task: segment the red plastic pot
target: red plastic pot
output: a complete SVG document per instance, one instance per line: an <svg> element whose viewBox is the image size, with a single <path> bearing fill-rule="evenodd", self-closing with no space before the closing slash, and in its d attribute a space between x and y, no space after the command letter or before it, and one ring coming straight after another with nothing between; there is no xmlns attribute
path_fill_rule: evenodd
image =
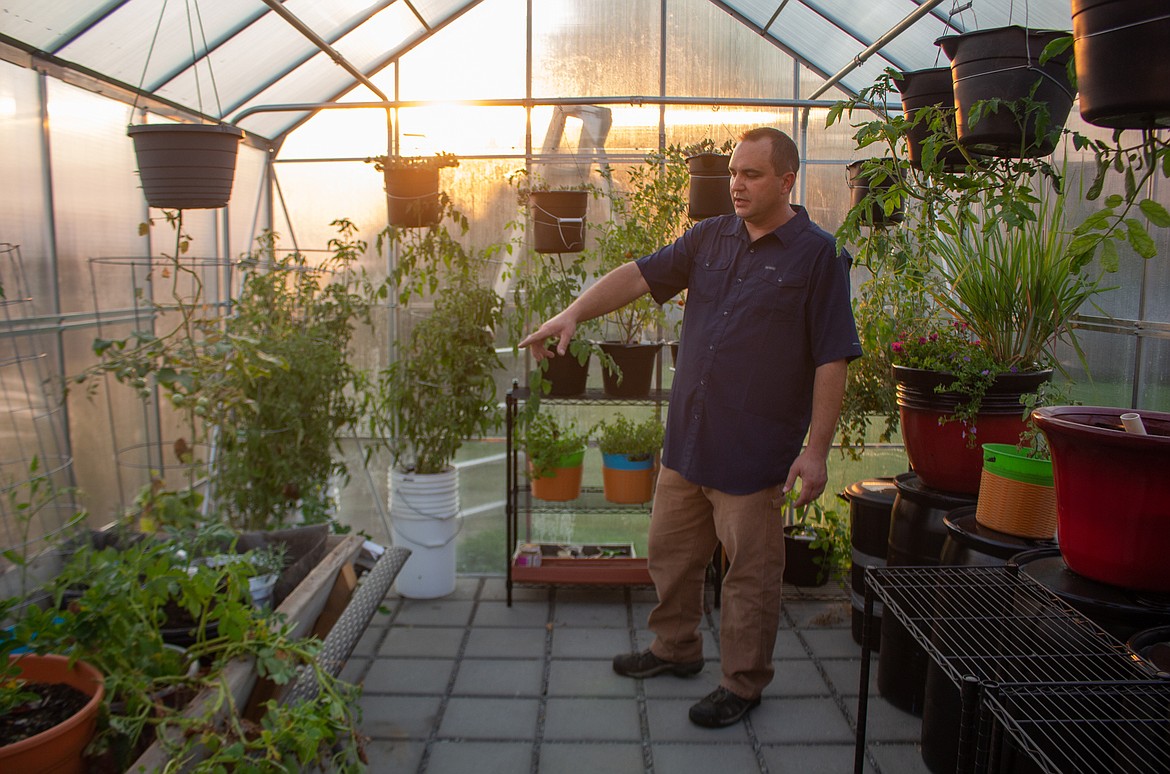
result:
<svg viewBox="0 0 1170 774"><path fill-rule="evenodd" d="M1139 411L1148 435L1127 434L1119 417L1130 409L1080 406L1060 406L1036 409L1032 416L1047 438L1051 451L1056 498L1059 547L1067 566L1075 572L1095 580L1135 590L1170 593L1170 575L1165 568L1170 551L1170 412Z"/></svg>

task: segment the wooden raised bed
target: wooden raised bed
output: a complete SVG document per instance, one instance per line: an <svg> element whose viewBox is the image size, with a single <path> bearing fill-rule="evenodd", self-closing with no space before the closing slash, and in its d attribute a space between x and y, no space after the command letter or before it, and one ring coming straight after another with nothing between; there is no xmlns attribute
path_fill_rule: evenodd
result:
<svg viewBox="0 0 1170 774"><path fill-rule="evenodd" d="M544 543L526 543L518 547L512 559L512 579L514 583L541 584L624 585L652 585L646 558L636 557L632 544L612 544L584 545L573 555L565 555L570 547L566 544ZM538 550L540 563L534 562Z"/></svg>

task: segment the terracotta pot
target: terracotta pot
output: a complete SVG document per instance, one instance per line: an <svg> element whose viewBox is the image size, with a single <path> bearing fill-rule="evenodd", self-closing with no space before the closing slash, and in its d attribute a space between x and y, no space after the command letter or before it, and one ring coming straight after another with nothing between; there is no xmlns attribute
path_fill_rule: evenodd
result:
<svg viewBox="0 0 1170 774"><path fill-rule="evenodd" d="M388 202L388 220L390 225L402 228L427 227L439 223L441 212L439 189L439 168L435 166L418 166L384 170L384 179Z"/></svg>
<svg viewBox="0 0 1170 774"><path fill-rule="evenodd" d="M606 501L622 504L638 504L647 502L652 499L657 468L655 459L631 460L627 454L603 454L603 490Z"/></svg>
<svg viewBox="0 0 1170 774"><path fill-rule="evenodd" d="M244 131L231 125L175 124L152 124L128 127L128 133L133 141L144 194L150 207L171 209L202 209L223 207L229 202L233 184L239 143L244 135Z"/></svg>
<svg viewBox="0 0 1170 774"><path fill-rule="evenodd" d="M588 191L540 191L531 193L529 199L534 222L533 249L539 253L574 253L584 250L585 234L585 220L588 204Z"/></svg>
<svg viewBox="0 0 1170 774"><path fill-rule="evenodd" d="M995 156L1033 158L1052 154L1072 104L1076 92L1068 80L1067 66L1072 51L1066 51L1041 65L1039 59L1044 48L1053 41L1068 35L1067 31L1026 29L1017 25L941 37L936 42L950 59L955 97L957 129L960 143L976 152ZM1022 123L1007 107L986 114L973 124L969 113L974 105L985 100L998 99L1010 102L1027 98L1048 105L1047 126L1038 127L1035 115Z"/></svg>
<svg viewBox="0 0 1170 774"><path fill-rule="evenodd" d="M104 679L100 672L89 664L79 661L70 667L68 658L60 655L39 656L35 655L9 656L9 662L17 661L21 671L20 677L28 682L63 683L78 689L91 697L81 710L59 725L21 741L0 748L0 770L8 772L33 772L53 774L79 774L85 770L82 754L95 732L98 714L104 695Z"/></svg>
<svg viewBox="0 0 1170 774"><path fill-rule="evenodd" d="M690 179L688 205L688 214L694 221L735 212L730 192L729 156L710 152L705 152L686 158Z"/></svg>
<svg viewBox="0 0 1170 774"><path fill-rule="evenodd" d="M1140 411L1148 435L1137 435L1124 431L1120 417L1129 409L1083 406L1059 406L1036 409L1031 415L1048 440L1052 459L1060 552L1070 569L1088 578L1132 590L1170 593L1170 574L1165 569L1170 551L1170 413Z"/></svg>
<svg viewBox="0 0 1170 774"><path fill-rule="evenodd" d="M978 492L983 466L982 443L1018 444L1020 435L1026 428L1020 396L1033 391L1052 377L1052 370L1000 375L984 397L973 429L953 419L954 411L965 398L953 392L937 392L935 388L949 384L954 380L950 374L922 369L894 366L903 440L911 465L924 486L946 492L973 495Z"/></svg>
<svg viewBox="0 0 1170 774"><path fill-rule="evenodd" d="M573 500L580 497L584 450L562 457L554 467L544 475L531 478L531 488L533 496L546 501L561 502ZM533 468L529 462L529 473Z"/></svg>
<svg viewBox="0 0 1170 774"><path fill-rule="evenodd" d="M1103 127L1140 129L1170 127L1170 76L1164 51L1166 41L1170 38L1170 20L1164 0L1071 0L1074 48L1081 116L1087 121Z"/></svg>

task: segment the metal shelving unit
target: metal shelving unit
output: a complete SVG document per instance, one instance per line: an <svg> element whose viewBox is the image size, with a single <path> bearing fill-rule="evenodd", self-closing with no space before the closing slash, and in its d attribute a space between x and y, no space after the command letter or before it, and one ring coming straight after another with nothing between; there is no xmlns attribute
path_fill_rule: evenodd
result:
<svg viewBox="0 0 1170 774"><path fill-rule="evenodd" d="M525 515L527 541L527 519L536 510L570 512L577 514L603 513L616 511L649 513L651 505L615 505L605 501L601 489L594 487L583 488L581 496L572 502L539 504L532 501L531 489L521 471L516 431L517 418L520 408L530 397L530 390L515 381L506 396L506 574L507 604L511 606L514 583L541 585L650 585L650 580L645 558L590 559L587 566L578 561L540 568L540 572L522 571L523 579L515 577L514 553L520 540L520 516ZM669 402L669 390L654 388L647 396L634 399L613 397L598 389L588 389L581 395L570 398L542 397L541 405L579 405L594 404L618 406L659 405Z"/></svg>
<svg viewBox="0 0 1170 774"><path fill-rule="evenodd" d="M894 615L961 693L958 772L993 771L1000 763L1006 737L1045 772L1170 772L1170 677L1136 656L1127 647L1014 566L993 567L919 567L873 568L866 571L866 610L863 629L872 625L874 603L880 600L885 615ZM871 649L863 644L855 771L862 772ZM1107 759L1110 752L1139 756L1137 764L1117 757Z"/></svg>

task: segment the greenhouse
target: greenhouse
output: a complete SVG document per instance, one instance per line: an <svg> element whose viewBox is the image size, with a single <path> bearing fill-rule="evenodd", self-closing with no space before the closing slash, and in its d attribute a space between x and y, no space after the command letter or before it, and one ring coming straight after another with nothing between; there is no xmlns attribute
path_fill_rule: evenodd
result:
<svg viewBox="0 0 1170 774"><path fill-rule="evenodd" d="M1170 16L1154 0L591 0L72 0L0 2L0 323L0 657L0 769L8 771L265 770L692 772L720 767L752 772L1170 772L1170 577L1164 563L1170 544L1170 144ZM28 725L33 685L73 685L69 723ZM57 733L67 724L88 732L70 747ZM51 757L26 758L40 739Z"/></svg>

